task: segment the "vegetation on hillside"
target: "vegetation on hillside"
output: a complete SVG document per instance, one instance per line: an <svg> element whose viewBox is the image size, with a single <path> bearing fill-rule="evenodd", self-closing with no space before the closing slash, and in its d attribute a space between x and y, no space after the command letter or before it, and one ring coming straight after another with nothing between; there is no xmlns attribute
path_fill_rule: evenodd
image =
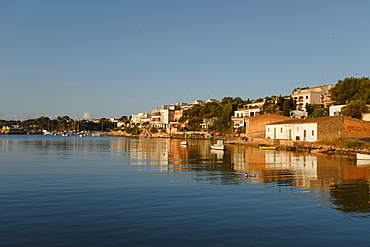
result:
<svg viewBox="0 0 370 247"><path fill-rule="evenodd" d="M224 133L230 133L233 131L231 117L238 108L244 107L249 101L245 101L238 97L234 98L230 97L224 97L219 103L213 102L209 102L204 105L196 105L189 109L184 112L180 122L184 122L187 121L190 128L189 130L195 130L193 131L201 130L201 124L204 122L209 123L207 130L210 131L214 131Z"/></svg>
<svg viewBox="0 0 370 247"><path fill-rule="evenodd" d="M343 80L339 80L335 87L331 91L331 97L335 102L335 104L345 104L349 103L354 100L361 100L366 102L366 104L370 104L370 79L367 77L358 78L350 77Z"/></svg>
<svg viewBox="0 0 370 247"><path fill-rule="evenodd" d="M351 100L342 110L342 115L360 119L362 118L362 114L364 113L368 113L369 111L369 110L366 104L366 101L362 100Z"/></svg>
<svg viewBox="0 0 370 247"><path fill-rule="evenodd" d="M234 114L234 111L240 108L244 108L247 104L252 102L249 99L245 101L238 97L234 98L230 97L224 97L219 103L213 102L209 102L204 105L196 105L184 112L180 122L187 122L190 126L189 130L197 131L202 129L202 124L206 123L207 126L206 131L214 131L224 133L229 133L233 132L233 128L231 118ZM290 115L289 111L295 107L293 99L280 96L273 96L260 99L255 101L266 101L262 107L262 113L270 113L288 116Z"/></svg>
<svg viewBox="0 0 370 247"><path fill-rule="evenodd" d="M358 78L350 77L343 80L339 80L335 87L331 91L331 97L335 104L344 104L346 105L342 111L342 115L351 117L361 119L363 113L368 113L369 111L368 107L365 105L370 104L370 79L367 77Z"/></svg>

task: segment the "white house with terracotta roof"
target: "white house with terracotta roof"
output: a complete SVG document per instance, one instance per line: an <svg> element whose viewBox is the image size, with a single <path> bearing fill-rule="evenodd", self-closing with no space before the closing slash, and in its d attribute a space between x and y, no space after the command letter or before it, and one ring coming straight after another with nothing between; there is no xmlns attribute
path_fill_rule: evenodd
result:
<svg viewBox="0 0 370 247"><path fill-rule="evenodd" d="M330 85L325 85L311 88L303 89L299 89L295 90L291 96L296 102L297 107L297 110L304 110L306 104L315 104L325 106L329 103L330 99L330 90L336 85L334 84L328 84Z"/></svg>
<svg viewBox="0 0 370 247"><path fill-rule="evenodd" d="M266 125L266 138L272 139L295 140L300 141L298 140L305 141L316 141L318 140L317 135L317 123L300 123L288 122L286 123L282 123L272 124Z"/></svg>

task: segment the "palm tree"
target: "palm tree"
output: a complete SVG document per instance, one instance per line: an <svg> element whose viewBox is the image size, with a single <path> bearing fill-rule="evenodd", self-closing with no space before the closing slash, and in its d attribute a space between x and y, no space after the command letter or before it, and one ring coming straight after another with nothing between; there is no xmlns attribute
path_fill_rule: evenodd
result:
<svg viewBox="0 0 370 247"><path fill-rule="evenodd" d="M265 108L265 112L268 113L280 115L282 115L283 112L282 111L280 108L280 106L276 104L268 104Z"/></svg>

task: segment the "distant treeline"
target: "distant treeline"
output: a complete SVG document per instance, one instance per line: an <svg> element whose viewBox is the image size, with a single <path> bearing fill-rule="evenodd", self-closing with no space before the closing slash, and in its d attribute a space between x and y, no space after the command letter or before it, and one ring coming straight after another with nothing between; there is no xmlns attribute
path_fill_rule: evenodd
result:
<svg viewBox="0 0 370 247"><path fill-rule="evenodd" d="M60 117L59 115L56 119L51 119L48 117L43 116L36 119L31 119L22 121L10 120L0 120L1 127L2 126L17 125L21 127L27 131L37 131L41 130L58 131L63 131L67 130L72 131L72 130L81 131L105 131L113 129L115 127L115 123L110 121L105 118L95 121L91 121L83 119L84 120L75 120L67 116ZM128 119L125 116L120 119Z"/></svg>

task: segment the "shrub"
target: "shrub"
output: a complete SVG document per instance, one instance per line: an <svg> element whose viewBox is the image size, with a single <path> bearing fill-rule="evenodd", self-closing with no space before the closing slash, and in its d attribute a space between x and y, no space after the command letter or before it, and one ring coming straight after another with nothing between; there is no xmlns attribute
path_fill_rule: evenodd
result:
<svg viewBox="0 0 370 247"><path fill-rule="evenodd" d="M157 133L158 133L158 129L155 127L151 127L149 131L154 134Z"/></svg>

